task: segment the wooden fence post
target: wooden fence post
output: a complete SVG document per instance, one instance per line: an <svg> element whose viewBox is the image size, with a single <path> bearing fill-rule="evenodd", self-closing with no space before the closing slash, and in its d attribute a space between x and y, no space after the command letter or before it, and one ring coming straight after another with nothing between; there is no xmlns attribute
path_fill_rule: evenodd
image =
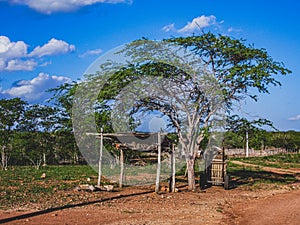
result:
<svg viewBox="0 0 300 225"><path fill-rule="evenodd" d="M158 193L159 191L160 182L160 178L161 162L161 134L162 133L158 132L157 145L158 151L157 172L156 177L156 181L155 192Z"/></svg>
<svg viewBox="0 0 300 225"><path fill-rule="evenodd" d="M124 175L124 153L122 148L120 148L120 177L119 186L121 189L123 185Z"/></svg>
<svg viewBox="0 0 300 225"><path fill-rule="evenodd" d="M170 191L172 192L175 192L175 181L176 183L175 179L176 167L175 162L176 164L175 155L175 146L176 145L172 144L171 157L171 187Z"/></svg>
<svg viewBox="0 0 300 225"><path fill-rule="evenodd" d="M101 182L102 170L102 161L103 145L103 130L101 127L100 138L100 148L99 155L98 170L98 179L97 186L100 186Z"/></svg>

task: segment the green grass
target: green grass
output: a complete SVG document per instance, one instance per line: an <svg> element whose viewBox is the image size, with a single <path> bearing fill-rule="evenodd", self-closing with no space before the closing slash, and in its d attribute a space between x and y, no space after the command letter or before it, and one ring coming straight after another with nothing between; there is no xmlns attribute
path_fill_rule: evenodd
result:
<svg viewBox="0 0 300 225"><path fill-rule="evenodd" d="M247 163L258 165L257 167L246 167L234 164L229 162L228 167L228 171L235 181L236 185L245 185L243 184L255 186L259 184L275 184L279 185L292 183L297 181L296 177L293 175L282 174L284 175L263 171L260 167L263 166L286 169L295 168L300 168L300 154L299 153L295 154L280 154L269 156L260 157L238 158L231 158L231 160L235 160Z"/></svg>
<svg viewBox="0 0 300 225"><path fill-rule="evenodd" d="M289 169L290 168L300 168L300 154L298 153L296 154L281 154L269 156L259 157L239 158L232 158L232 160L237 160L242 162L254 164L262 166L267 166L277 168Z"/></svg>
<svg viewBox="0 0 300 225"><path fill-rule="evenodd" d="M257 189L258 188L265 188L266 185L269 185L277 187L284 185L293 183L297 181L296 177L292 175L286 174L277 174L269 172L264 171L259 167L261 166L255 167L247 167L239 165L234 164L230 162L228 164L228 173L230 176L231 180L231 184L236 187L239 186L244 186L253 188Z"/></svg>
<svg viewBox="0 0 300 225"><path fill-rule="evenodd" d="M77 194L73 192L74 188L80 184L86 183L97 184L97 172L93 170L90 166L84 165L73 165L65 166L48 166L42 167L38 170L32 167L24 166L20 166L12 167L5 171L0 170L0 209L3 209L32 206L32 204L41 205L42 208L68 204L68 201L73 202L79 202L89 200L86 198L95 198L95 193L85 193ZM292 183L298 179L291 175L283 175L262 171L260 167L251 168L235 165L229 162L228 165L228 173L231 177L231 183L235 186L261 187L263 184L282 185ZM300 168L299 162L300 158L300 154L287 154L264 157L240 158L234 159L241 161L264 166L269 166L285 168ZM148 168L140 167L136 175L145 174L151 174L155 172L154 168ZM46 178L42 180L41 175L46 172ZM87 182L87 177L92 180ZM109 181L103 179L106 184ZM184 168L180 172L184 173Z"/></svg>
<svg viewBox="0 0 300 225"><path fill-rule="evenodd" d="M95 184L97 179L97 174L91 167L84 165L74 165L72 166L48 166L42 167L38 170L32 167L20 166L12 167L5 171L0 169L0 208L10 208L20 204L28 202L33 203L40 201L42 199L49 199L55 192L63 190L73 190L78 185L82 183L87 183L87 177L92 178L90 183ZM41 175L46 172L46 178L42 180Z"/></svg>

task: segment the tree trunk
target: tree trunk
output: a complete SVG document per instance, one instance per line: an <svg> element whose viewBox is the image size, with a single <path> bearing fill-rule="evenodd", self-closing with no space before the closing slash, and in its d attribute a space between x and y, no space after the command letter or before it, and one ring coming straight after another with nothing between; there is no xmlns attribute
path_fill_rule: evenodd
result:
<svg viewBox="0 0 300 225"><path fill-rule="evenodd" d="M78 164L79 161L77 152L75 151L74 150L73 157L73 164Z"/></svg>
<svg viewBox="0 0 300 225"><path fill-rule="evenodd" d="M1 164L2 170L7 170L8 158L8 157L5 151L5 146L2 146L1 153Z"/></svg>
<svg viewBox="0 0 300 225"><path fill-rule="evenodd" d="M47 165L46 154L44 151L43 156L43 166L46 166Z"/></svg>
<svg viewBox="0 0 300 225"><path fill-rule="evenodd" d="M188 160L187 161L188 178L188 188L190 191L194 191L195 189L195 176L194 165L194 161L193 159L190 159Z"/></svg>
<svg viewBox="0 0 300 225"><path fill-rule="evenodd" d="M1 167L3 171L5 167L5 152L3 148L2 147L1 154Z"/></svg>

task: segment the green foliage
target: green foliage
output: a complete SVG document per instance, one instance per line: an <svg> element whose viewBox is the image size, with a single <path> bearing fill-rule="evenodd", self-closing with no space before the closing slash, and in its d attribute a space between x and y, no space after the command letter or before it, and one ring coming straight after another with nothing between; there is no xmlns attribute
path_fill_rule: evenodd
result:
<svg viewBox="0 0 300 225"><path fill-rule="evenodd" d="M25 109L25 106L28 104L19 98L15 98L13 99L0 99L0 130L3 131L10 131L14 130L16 125L21 119Z"/></svg>
<svg viewBox="0 0 300 225"><path fill-rule="evenodd" d="M256 100L257 96L249 94L249 89L254 88L263 93L268 93L268 86L271 84L276 86L281 84L272 76L280 74L285 75L291 73L290 69L285 68L283 63L275 62L265 49L258 49L251 45L246 45L243 39L238 40L227 36L219 35L215 35L209 32L199 36L183 37L167 39L167 41L182 45L199 55L204 62L211 67L217 78L222 85L224 94L229 102L234 98L238 99L245 94Z"/></svg>
<svg viewBox="0 0 300 225"><path fill-rule="evenodd" d="M289 151L299 151L300 147L300 132L294 131L288 131L284 132L276 132L272 133L272 137L271 140L273 144L273 146L279 148L283 148Z"/></svg>
<svg viewBox="0 0 300 225"><path fill-rule="evenodd" d="M254 148L256 150L262 150L274 148L279 148L284 149L290 152L298 152L300 148L300 132L294 131L285 131L287 132L279 131L267 131L260 129L254 129L249 132L249 144L250 148ZM245 132L238 132L227 131L224 136L224 140L223 144L225 148L231 149L236 148L244 148L245 144Z"/></svg>
<svg viewBox="0 0 300 225"><path fill-rule="evenodd" d="M25 106L26 108L27 103L23 101L19 98L9 99L11 100L4 99L0 99L0 141L1 161L1 165L2 169L7 169L9 159L11 155L12 149L12 144L13 138L15 134L17 125L21 122L24 116Z"/></svg>
<svg viewBox="0 0 300 225"><path fill-rule="evenodd" d="M59 112L60 124L62 125L62 129L69 130L67 131L72 131L72 109L74 97L78 85L75 81L72 83L66 83L59 86L55 88L49 89L48 91L53 93L53 97L49 101L54 104Z"/></svg>
<svg viewBox="0 0 300 225"><path fill-rule="evenodd" d="M13 99L0 99L0 137L1 163L2 169L7 169L8 165L32 165L38 168L42 164L56 164L62 161L78 163L80 159L79 151L75 143L74 137L71 131L65 127L65 117L58 108L44 105L31 105L17 98Z"/></svg>
<svg viewBox="0 0 300 225"><path fill-rule="evenodd" d="M275 129L272 122L266 119L261 119L250 121L245 118L241 118L237 115L227 116L227 124L226 124L228 132L225 135L225 139L224 143L225 147L230 148L244 148L245 144L245 134L248 133L249 137L249 144L252 148L264 150L267 145L270 144L269 146L273 146L270 141L270 136L267 131L263 130L262 126L263 127L270 127Z"/></svg>
<svg viewBox="0 0 300 225"><path fill-rule="evenodd" d="M231 131L227 131L224 136L224 140L223 144L225 148L231 149L236 148L244 148L244 141L242 136L237 134L237 133Z"/></svg>

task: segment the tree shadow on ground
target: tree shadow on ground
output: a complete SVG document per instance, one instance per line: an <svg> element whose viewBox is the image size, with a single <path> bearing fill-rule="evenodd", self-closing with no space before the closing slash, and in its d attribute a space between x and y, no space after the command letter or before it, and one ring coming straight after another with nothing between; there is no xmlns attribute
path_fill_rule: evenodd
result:
<svg viewBox="0 0 300 225"><path fill-rule="evenodd" d="M120 194L116 196L104 198L98 200L86 202L84 202L76 204L70 204L62 206L50 208L43 210L35 212L29 213L24 214L8 218L2 219L0 219L0 224L5 223L6 223L18 220L25 219L33 217L58 211L71 208L80 207L94 204L99 203L105 202L117 199L120 199L128 197L141 195L146 194L153 193L153 190L149 191L149 190L143 192L128 194L124 195Z"/></svg>
<svg viewBox="0 0 300 225"><path fill-rule="evenodd" d="M295 183L298 179L294 176L296 175L286 174L280 174L264 171L256 171L244 169L240 169L242 170L237 170L229 172L230 180L230 185L231 189L239 186L246 185L250 186L261 183L274 184L290 184Z"/></svg>

